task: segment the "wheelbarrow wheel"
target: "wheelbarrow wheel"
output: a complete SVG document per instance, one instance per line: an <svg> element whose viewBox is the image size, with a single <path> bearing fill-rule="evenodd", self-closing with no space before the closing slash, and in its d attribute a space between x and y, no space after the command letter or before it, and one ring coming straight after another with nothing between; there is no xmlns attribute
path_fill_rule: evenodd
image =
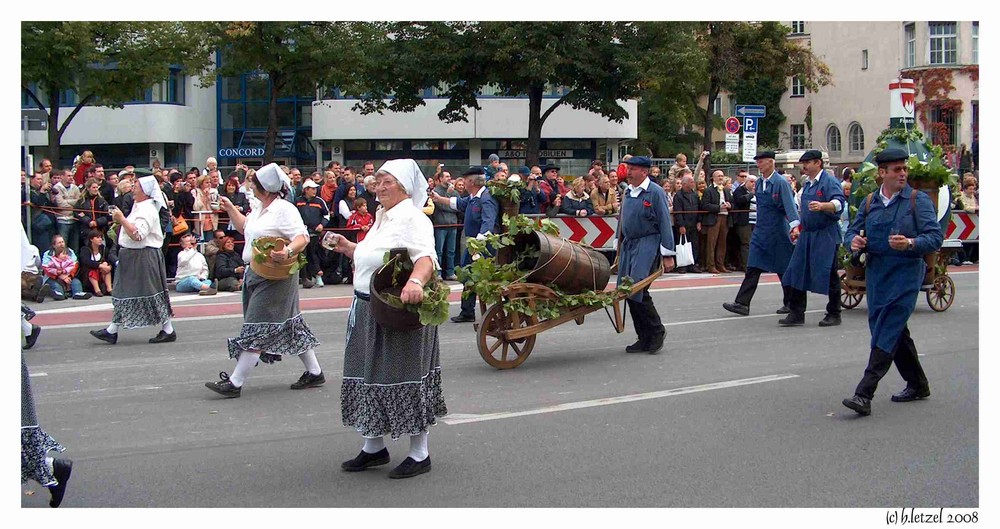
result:
<svg viewBox="0 0 1000 529"><path fill-rule="evenodd" d="M490 365L498 369L509 369L517 367L526 360L533 348L536 336L532 335L516 340L505 340L502 336L502 332L532 326L538 323L537 315L526 316L512 311L508 312L500 303L488 309L477 331L478 347L482 358Z"/></svg>
<svg viewBox="0 0 1000 529"><path fill-rule="evenodd" d="M942 312L947 310L952 305L955 295L955 285L952 279L947 275L940 275L935 278L931 287L926 292L927 301L931 309L937 312Z"/></svg>
<svg viewBox="0 0 1000 529"><path fill-rule="evenodd" d="M842 272L840 275L841 287L841 299L840 304L845 309L852 309L858 306L864 297L864 293L858 288L853 287L849 285L846 272Z"/></svg>

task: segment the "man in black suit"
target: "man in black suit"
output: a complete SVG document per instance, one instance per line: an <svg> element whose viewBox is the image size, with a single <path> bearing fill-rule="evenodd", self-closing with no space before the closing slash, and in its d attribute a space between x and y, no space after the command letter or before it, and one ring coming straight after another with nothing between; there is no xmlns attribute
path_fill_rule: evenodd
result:
<svg viewBox="0 0 1000 529"><path fill-rule="evenodd" d="M730 224L738 242L738 270L745 272L749 253L749 245L752 227L750 223L749 212L751 201L754 191L754 182L744 178L744 182L733 191L733 207L735 211L730 213Z"/></svg>
<svg viewBox="0 0 1000 529"><path fill-rule="evenodd" d="M705 250L706 262L702 265L707 267L707 272L715 274L728 272L724 265L726 250L726 241L728 233L728 219L729 209L732 209L732 193L724 188L724 172L716 169L713 173L713 185L707 186L700 201L700 208L703 212L701 222L702 226L707 232L707 246Z"/></svg>
<svg viewBox="0 0 1000 529"><path fill-rule="evenodd" d="M676 231L675 240L679 240L681 235L686 235L687 240L691 242L696 264L685 268L694 273L702 273L701 263L696 262L699 255L699 233L701 229L700 214L694 212L699 211L699 200L691 170L685 167L679 170L677 174L682 183L682 189L674 196L673 209L674 224Z"/></svg>

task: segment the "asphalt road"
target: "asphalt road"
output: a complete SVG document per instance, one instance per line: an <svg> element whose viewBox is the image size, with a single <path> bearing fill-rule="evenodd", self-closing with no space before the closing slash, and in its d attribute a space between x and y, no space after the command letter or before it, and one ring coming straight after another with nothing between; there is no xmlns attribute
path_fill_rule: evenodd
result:
<svg viewBox="0 0 1000 529"><path fill-rule="evenodd" d="M336 307L306 312L306 319L322 343L317 353L328 382L321 388L293 392L288 387L304 370L297 358L255 368L239 399L222 400L202 386L235 366L226 354L225 339L238 333L239 315L177 321L178 343L149 345L154 329L122 331L115 347L97 341L73 323L46 326L36 348L26 352L41 423L63 445L76 464L64 507L858 507L917 506L970 507L979 506L979 273L954 272L958 290L956 302L946 313L931 312L922 295L909 325L931 384L932 398L914 403L891 403L889 397L904 385L894 368L882 382L869 417L858 417L839 402L852 394L869 357L866 304L844 313L842 327L820 329L824 298L810 294L806 327L778 328L780 289L774 283L760 286L749 317L732 316L720 307L735 296L738 275L724 284L688 281L652 294L669 332L665 351L658 356L624 354L624 347L635 340L631 328L618 336L603 312L592 314L583 325L566 324L539 335L533 354L519 368L498 372L479 358L471 323L440 326L445 395L451 413L430 431L431 473L408 480L388 480L387 473L409 450L406 438L388 443L393 464L353 475L339 471L340 462L358 454L361 438L341 424L339 392L347 311ZM35 483L22 485L22 507L46 507L48 493ZM222 303L226 298L190 299L189 303ZM330 295L331 288L308 292L308 296Z"/></svg>

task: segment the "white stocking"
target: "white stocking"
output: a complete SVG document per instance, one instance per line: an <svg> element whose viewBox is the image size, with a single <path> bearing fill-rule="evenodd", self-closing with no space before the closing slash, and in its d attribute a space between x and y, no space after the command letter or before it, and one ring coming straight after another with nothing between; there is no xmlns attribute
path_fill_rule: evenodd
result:
<svg viewBox="0 0 1000 529"><path fill-rule="evenodd" d="M232 375L231 374L229 380L235 387L241 387L245 381L250 372L257 363L260 353L244 352L239 355L236 367Z"/></svg>
<svg viewBox="0 0 1000 529"><path fill-rule="evenodd" d="M429 456L428 447L428 432L422 432L422 433L410 436L410 451L407 456L418 462L422 461Z"/></svg>
<svg viewBox="0 0 1000 529"><path fill-rule="evenodd" d="M384 438L380 436L375 438L364 438L364 444L362 449L365 453L372 454L377 453L385 448Z"/></svg>
<svg viewBox="0 0 1000 529"><path fill-rule="evenodd" d="M298 355L309 373L313 375L318 375L322 372L317 359L314 348L311 348L304 353Z"/></svg>

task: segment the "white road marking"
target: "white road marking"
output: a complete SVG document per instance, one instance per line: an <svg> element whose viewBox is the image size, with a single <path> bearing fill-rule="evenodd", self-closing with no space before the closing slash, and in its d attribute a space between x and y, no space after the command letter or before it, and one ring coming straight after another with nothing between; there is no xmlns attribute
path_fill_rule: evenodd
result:
<svg viewBox="0 0 1000 529"><path fill-rule="evenodd" d="M731 321L737 318L748 319L779 316L776 314L771 313L751 316L739 316L735 315L714 319L665 323L664 326L673 326L711 322L726 321ZM650 292L662 292L730 288L739 288L739 283L732 284L650 289ZM243 315L239 313L234 314L175 318L171 322L202 321L232 319L242 319ZM99 310L110 310L111 306L93 306L77 307L70 309L56 309L48 311L36 311L37 314L51 314L67 312L89 312ZM87 328L104 325L101 322L92 323L49 325L44 328L53 329ZM302 314L316 314L349 312L349 307L324 309L302 310ZM303 298L306 299L344 299L346 296L333 296L324 298ZM978 271L949 273L949 275L978 274ZM761 283L760 287L773 286L780 286L780 283ZM461 290L461 285L451 285L452 291ZM451 301L448 305L460 305L461 301ZM824 312L821 310L813 310L806 313Z"/></svg>
<svg viewBox="0 0 1000 529"><path fill-rule="evenodd" d="M478 415L470 414L450 414L441 419L445 424L453 425L502 419L574 410L578 409L660 398L741 386L797 378L796 374L780 374L721 382L668 390L568 403L552 406L516 412L504 412Z"/></svg>
<svg viewBox="0 0 1000 529"><path fill-rule="evenodd" d="M29 373L29 377L31 378L36 377L41 377L48 376L48 374L44 372L39 372L37 373Z"/></svg>

